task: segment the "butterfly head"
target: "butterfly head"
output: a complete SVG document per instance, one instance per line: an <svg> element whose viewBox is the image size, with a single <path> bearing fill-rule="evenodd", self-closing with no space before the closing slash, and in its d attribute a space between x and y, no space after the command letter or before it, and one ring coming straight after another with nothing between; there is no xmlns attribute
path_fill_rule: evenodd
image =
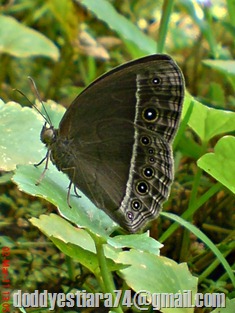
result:
<svg viewBox="0 0 235 313"><path fill-rule="evenodd" d="M52 126L47 127L47 123L45 123L41 131L40 137L42 142L47 146L51 145L52 143L56 141L57 134L57 130Z"/></svg>

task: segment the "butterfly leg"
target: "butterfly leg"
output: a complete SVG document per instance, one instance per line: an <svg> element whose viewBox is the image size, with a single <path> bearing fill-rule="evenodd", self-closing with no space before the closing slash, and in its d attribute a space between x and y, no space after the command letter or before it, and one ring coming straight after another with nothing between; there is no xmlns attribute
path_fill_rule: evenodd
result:
<svg viewBox="0 0 235 313"><path fill-rule="evenodd" d="M45 168L44 169L40 177L36 183L34 184L38 186L40 184L44 177L46 172L48 169L48 165L50 157L51 152L49 151L51 150L48 150L46 156L38 163L33 165L36 167L38 167L40 165L46 160Z"/></svg>
<svg viewBox="0 0 235 313"><path fill-rule="evenodd" d="M72 184L73 184L72 180L71 180L68 187L67 199L67 203L70 208L72 208L71 204L70 203L70 195Z"/></svg>
<svg viewBox="0 0 235 313"><path fill-rule="evenodd" d="M69 167L71 168L66 168L60 169L64 172L73 170L71 171L73 171L72 175L72 179L70 179L70 182L68 188L67 199L67 203L70 208L72 208L71 204L70 203L70 198L71 190L75 174L76 168L74 167ZM82 196L79 196L76 190L76 186L74 184L74 192L76 196L80 198Z"/></svg>
<svg viewBox="0 0 235 313"><path fill-rule="evenodd" d="M71 209L72 207L70 203L71 188L73 183L72 180L71 180L68 187L67 200L68 205ZM77 192L77 188L74 184L74 191L75 195L79 198L81 198L81 197Z"/></svg>

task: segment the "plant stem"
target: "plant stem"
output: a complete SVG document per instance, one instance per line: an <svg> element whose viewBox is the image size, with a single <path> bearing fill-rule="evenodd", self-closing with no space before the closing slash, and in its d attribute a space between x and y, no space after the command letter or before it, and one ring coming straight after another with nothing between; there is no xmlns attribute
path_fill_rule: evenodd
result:
<svg viewBox="0 0 235 313"><path fill-rule="evenodd" d="M162 11L162 15L160 23L158 39L157 52L159 53L163 53L166 37L168 26L172 9L174 0L165 0L163 4Z"/></svg>
<svg viewBox="0 0 235 313"><path fill-rule="evenodd" d="M221 260L217 258L218 259L216 259L208 266L207 267L204 272L202 272L198 278L198 281L199 283L206 279L218 266L221 262ZM230 250L225 252L223 254L224 258L225 257L230 254L231 251Z"/></svg>
<svg viewBox="0 0 235 313"><path fill-rule="evenodd" d="M104 293L109 293L111 294L113 299L113 304L115 301L115 297L114 290L116 289L113 280L112 275L108 268L107 261L104 252L104 244L102 240L102 239L93 236L95 243L100 271L100 272L102 279L102 288ZM117 313L123 313L123 312L120 306L116 307L113 307L112 310L113 311Z"/></svg>
<svg viewBox="0 0 235 313"><path fill-rule="evenodd" d="M230 19L230 22L233 26L234 28L235 24L235 2L232 0L227 0L227 11L229 15Z"/></svg>
<svg viewBox="0 0 235 313"><path fill-rule="evenodd" d="M195 176L194 180L190 197L189 201L188 210L187 210L190 216L187 221L191 221L192 219L193 214L192 209L193 211L193 205L196 201L198 190L199 184L200 186L200 181L202 173L202 169L198 168L197 172ZM186 228L184 231L183 237L180 254L180 258L179 256L180 262L181 262L185 261L187 258L190 243L189 232Z"/></svg>

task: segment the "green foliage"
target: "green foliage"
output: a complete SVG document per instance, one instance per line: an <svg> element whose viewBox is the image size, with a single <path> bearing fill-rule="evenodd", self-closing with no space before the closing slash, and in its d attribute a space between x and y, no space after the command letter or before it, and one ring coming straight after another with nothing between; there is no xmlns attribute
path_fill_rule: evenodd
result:
<svg viewBox="0 0 235 313"><path fill-rule="evenodd" d="M214 148L215 153L208 153L204 155L199 159L197 163L199 167L212 176L218 181L220 182L234 193L235 193L235 185L234 181L235 173L235 162L234 158L235 144L235 138L232 136L225 136L220 139Z"/></svg>
<svg viewBox="0 0 235 313"><path fill-rule="evenodd" d="M227 296L226 307L213 310L222 313L234 312L234 263L235 165L234 158L235 144L234 135L235 131L234 28L235 7L233 1L215 1L200 3L196 1L133 1L80 0L27 1L23 0L1 7L0 24L0 70L1 98L5 100L0 102L0 164L3 175L0 180L1 226L4 235L1 239L1 246L10 246L13 252L10 274L13 289L28 291L47 289L56 292L85 289L91 292L110 292L115 298L114 289L133 290L132 296L140 290L175 293L190 289L193 295L197 292L225 292ZM46 154L46 149L40 140L40 133L44 120L35 110L18 104L29 103L11 88L21 89L32 102L34 98L28 84L27 76L32 76L36 81L43 98L55 100L44 103L54 126L58 126L65 109L56 102L69 105L75 96L91 81L107 70L130 59L156 52L169 52L177 60L185 75L188 94L185 100L181 126L174 144L175 162L175 182L172 188L172 194L159 218L148 233L129 235L121 233L119 228L103 211L99 210L79 191L80 199L71 193L70 200L72 208L68 208L67 197L68 178L49 162L49 169L39 185L34 185L41 177L44 166L34 167ZM165 308L162 313L193 312L193 308ZM47 213L53 209L48 203L56 205L61 216ZM125 306L111 309L115 312L124 312ZM19 192L10 182L12 176L13 181L23 193ZM40 101L36 105L44 115ZM138 312L132 305L131 312ZM204 307L201 312L208 313ZM148 304L149 313L152 307Z"/></svg>
<svg viewBox="0 0 235 313"><path fill-rule="evenodd" d="M136 26L123 16L117 13L117 12L114 8L108 1L102 0L98 2L95 0L83 0L79 2L93 13L99 19L107 24L109 28L117 32L120 37L125 41L130 41L133 45L131 51L137 58L146 54L151 54L155 53L156 49L156 45L155 41L141 32Z"/></svg>
<svg viewBox="0 0 235 313"><path fill-rule="evenodd" d="M0 16L0 36L1 40L0 53L6 53L14 56L23 58L35 56L42 56L51 58L56 61L59 57L59 51L57 47L46 37L42 35L42 34L24 26L12 17L6 16Z"/></svg>
<svg viewBox="0 0 235 313"><path fill-rule="evenodd" d="M213 108L208 107L191 98L187 98L185 102L184 107L184 111L188 110L191 105L192 109L191 115L188 121L188 125L190 126L200 139L202 143L207 145L208 143L213 137L234 131L235 119L235 113L231 111L225 110L221 110Z"/></svg>

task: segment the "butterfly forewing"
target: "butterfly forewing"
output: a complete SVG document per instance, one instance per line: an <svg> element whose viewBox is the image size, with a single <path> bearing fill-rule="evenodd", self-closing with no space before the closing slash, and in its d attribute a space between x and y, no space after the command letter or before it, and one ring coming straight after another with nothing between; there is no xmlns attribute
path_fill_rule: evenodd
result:
<svg viewBox="0 0 235 313"><path fill-rule="evenodd" d="M177 130L180 118L184 93L184 81L180 69L168 55L152 55L120 66L100 77L85 89L74 101L66 112L60 123L56 140L50 147L53 161L58 168L66 173L75 185L99 208L103 210L125 229L131 232L137 231L158 214L163 202L167 199L173 178L173 161L171 143Z"/></svg>

